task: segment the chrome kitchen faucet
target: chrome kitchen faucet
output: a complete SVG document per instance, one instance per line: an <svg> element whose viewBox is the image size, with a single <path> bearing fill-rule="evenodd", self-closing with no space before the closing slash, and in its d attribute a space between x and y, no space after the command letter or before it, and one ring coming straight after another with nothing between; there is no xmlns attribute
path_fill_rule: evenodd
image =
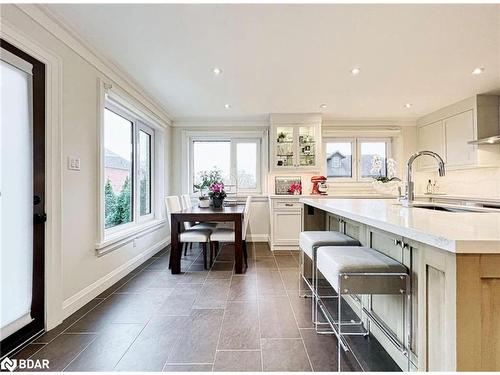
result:
<svg viewBox="0 0 500 375"><path fill-rule="evenodd" d="M441 156L436 153L432 151L420 151L411 155L407 163L407 182L405 196L401 200L401 204L405 206L410 206L414 200L415 196L414 191L414 183L412 180L412 170L413 162L419 157L425 155L434 157L438 163L438 172L440 177L445 176L445 164Z"/></svg>

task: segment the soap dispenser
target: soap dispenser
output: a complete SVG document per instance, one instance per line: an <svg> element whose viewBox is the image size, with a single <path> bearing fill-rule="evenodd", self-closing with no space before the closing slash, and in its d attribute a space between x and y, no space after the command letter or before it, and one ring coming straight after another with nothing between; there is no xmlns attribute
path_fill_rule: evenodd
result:
<svg viewBox="0 0 500 375"><path fill-rule="evenodd" d="M429 178L428 183L426 189L426 194L432 194L433 192L433 186L431 181Z"/></svg>

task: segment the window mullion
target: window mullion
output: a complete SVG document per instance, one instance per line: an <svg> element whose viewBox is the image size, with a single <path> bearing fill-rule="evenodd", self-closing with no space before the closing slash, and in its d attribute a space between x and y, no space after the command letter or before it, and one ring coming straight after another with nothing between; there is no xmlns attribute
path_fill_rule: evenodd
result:
<svg viewBox="0 0 500 375"><path fill-rule="evenodd" d="M134 223L139 223L139 194L137 194L139 187L138 181L139 181L138 171L139 159L139 151L138 142L139 136L138 138L139 126L137 119L134 123L133 150L134 150L133 161L134 159L133 166L133 188L132 197L133 205Z"/></svg>
<svg viewBox="0 0 500 375"><path fill-rule="evenodd" d="M237 166L237 154L236 149L237 145L237 141L232 139L230 142L231 142L230 153L230 176L233 176L235 179L236 193L238 193L239 188L238 183L237 170L236 172Z"/></svg>

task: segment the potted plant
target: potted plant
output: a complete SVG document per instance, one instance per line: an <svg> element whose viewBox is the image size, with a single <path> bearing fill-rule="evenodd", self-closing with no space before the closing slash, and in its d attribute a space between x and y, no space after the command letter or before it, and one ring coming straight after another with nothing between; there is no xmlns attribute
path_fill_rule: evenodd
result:
<svg viewBox="0 0 500 375"><path fill-rule="evenodd" d="M224 189L224 184L221 182L215 182L210 186L209 190L209 195L212 201L212 204L214 208L218 208L222 207L224 199L225 199L227 194L226 193Z"/></svg>
<svg viewBox="0 0 500 375"><path fill-rule="evenodd" d="M211 185L221 180L222 178L220 170L214 167L211 171L202 171L198 173L198 182L192 185L196 191L200 192L199 201L199 207L203 208L207 208L210 206L210 202L209 197L205 195L204 190L210 188Z"/></svg>
<svg viewBox="0 0 500 375"><path fill-rule="evenodd" d="M401 179L396 177L397 169L397 162L391 158L387 159L387 172L386 176L382 176L382 160L379 155L374 155L372 159L372 167L370 173L375 175L378 174L378 176L374 177L373 185L374 189L380 193L385 194L391 194L389 195L397 194L398 189L401 185Z"/></svg>
<svg viewBox="0 0 500 375"><path fill-rule="evenodd" d="M278 135L277 141L279 142L277 143L282 143L286 138L286 134L284 132L280 132Z"/></svg>

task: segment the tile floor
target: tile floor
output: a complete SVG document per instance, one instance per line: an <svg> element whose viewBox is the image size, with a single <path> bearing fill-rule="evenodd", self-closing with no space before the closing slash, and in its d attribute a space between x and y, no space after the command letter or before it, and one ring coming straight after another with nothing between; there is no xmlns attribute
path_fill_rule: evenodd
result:
<svg viewBox="0 0 500 375"><path fill-rule="evenodd" d="M310 299L298 298L298 253L291 251L272 253L264 242L249 244L249 267L244 275L233 275L233 249L231 245L223 246L211 270L205 271L198 249L194 249L182 260L182 269L187 271L180 275L172 275L168 269L168 250L163 250L68 318L59 326L40 337L17 354L16 358L50 359L50 371L337 371L336 339L332 336L316 335L310 320L311 312ZM362 369L374 371L398 371L397 367L374 338L358 338L352 342L362 360ZM359 364L345 356L341 367L347 371L361 371Z"/></svg>

